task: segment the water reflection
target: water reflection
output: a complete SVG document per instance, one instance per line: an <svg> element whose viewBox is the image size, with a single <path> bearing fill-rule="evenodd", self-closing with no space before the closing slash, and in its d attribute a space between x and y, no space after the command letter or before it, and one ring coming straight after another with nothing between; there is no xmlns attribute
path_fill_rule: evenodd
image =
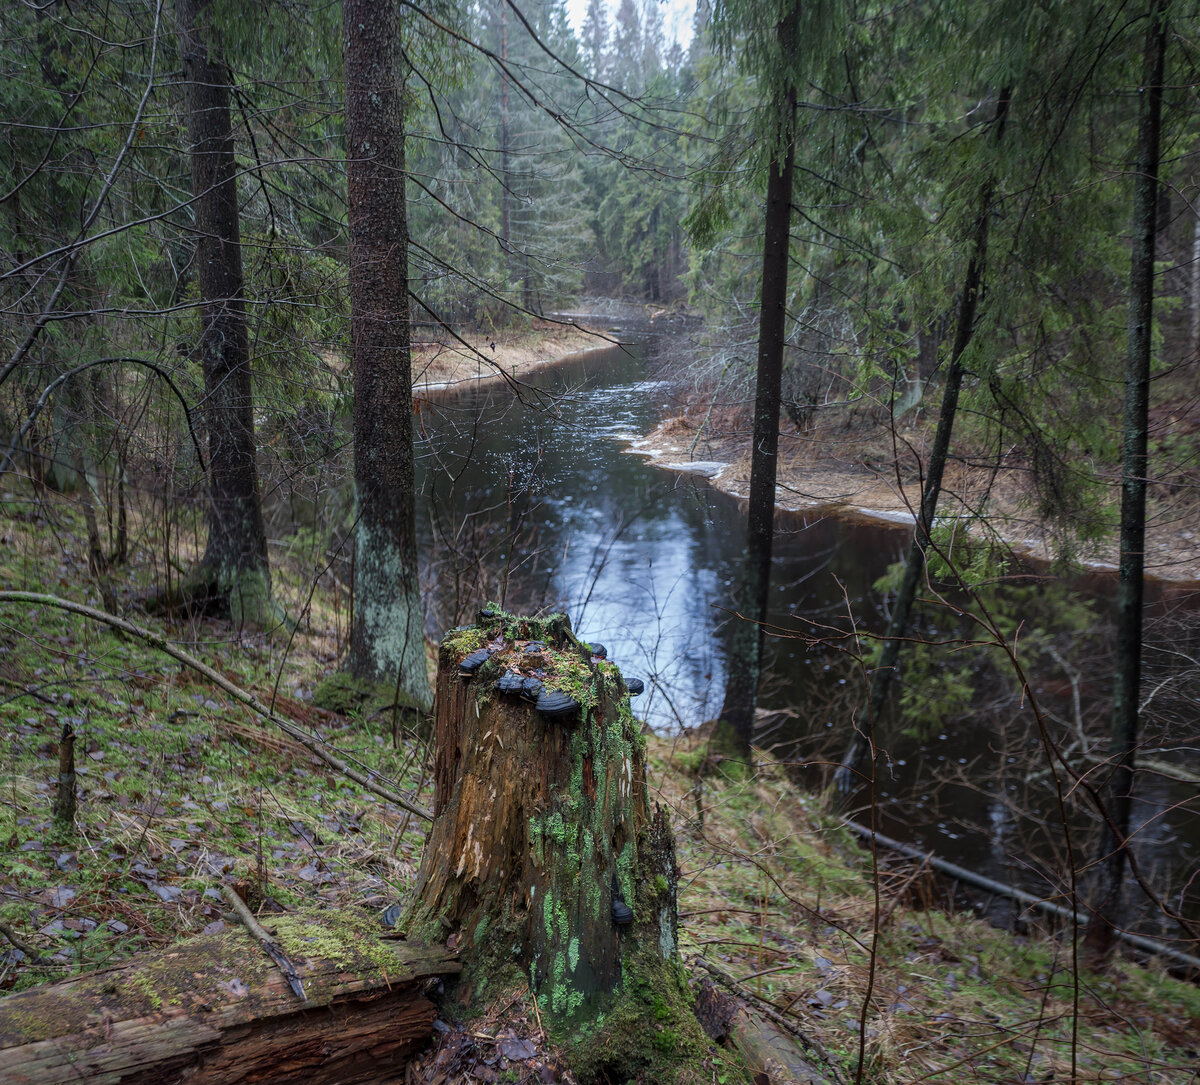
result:
<svg viewBox="0 0 1200 1085"><path fill-rule="evenodd" d="M657 730L696 725L717 712L725 682L725 633L742 551L743 517L737 502L692 476L669 474L624 451L623 438L649 431L670 408L671 386L649 374L642 349L597 351L537 377L518 395L501 386L445 396L428 410L419 450L422 552L433 556L430 632L435 635L466 617L487 597L517 611L565 610L583 639L602 642L627 675L645 678L647 691L636 707ZM972 687L970 709L930 715L920 735L889 733L878 794L883 832L922 844L973 869L1051 896L1065 887L1051 780L1041 765L1040 740L1025 697L1008 672L974 650L931 654L940 673ZM799 515L784 517L776 540L770 620L785 635L772 639L762 701L764 730L791 759L812 763L839 757L864 684L853 631L885 626L875 582L907 549L905 531ZM1090 613L1071 614L1082 595L1063 603L1037 583L1007 592L1049 629L1043 646L1028 649L1040 698L1067 744L1076 725L1071 688L1038 678L1039 652L1076 653L1074 667L1086 671L1090 713L1106 713L1105 635ZM1145 866L1178 872L1194 869L1199 830L1194 812L1161 812L1194 799L1195 786L1163 778L1148 782L1137 809L1147 823L1137 842ZM923 618L923 633L934 639L978 635L950 611ZM1177 607L1172 645L1189 646L1197 639L1194 607ZM1072 825L1084 841L1098 821L1081 800L1073 804ZM1096 769L1083 745L1071 752L1080 770Z"/></svg>

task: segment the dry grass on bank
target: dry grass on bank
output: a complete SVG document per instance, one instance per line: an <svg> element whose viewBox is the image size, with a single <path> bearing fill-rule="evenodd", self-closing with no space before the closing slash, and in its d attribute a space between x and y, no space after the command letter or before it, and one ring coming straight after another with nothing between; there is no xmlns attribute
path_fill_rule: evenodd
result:
<svg viewBox="0 0 1200 1085"><path fill-rule="evenodd" d="M802 432L785 419L781 428L778 464L777 507L856 519L910 523L921 500L922 468L927 461L935 420L924 415L918 423L906 422L894 436L886 413L842 410L818 416L812 427ZM971 537L999 541L1021 556L1050 562L1056 550L1048 528L1036 515L1036 499L1028 468L1017 451L1010 454L1011 465L994 469L977 465L990 459L982 450L977 457L955 458L947 466L939 506L940 517L958 517ZM720 490L745 498L749 490L752 421L749 404L727 404L711 410L711 391L695 390L676 412L631 447L665 466L700 461L727 465L712 481ZM1167 581L1200 582L1200 483L1184 474L1168 474L1165 482L1151 486L1146 560L1148 575ZM1078 551L1077 557L1090 566L1116 569L1118 557L1115 531ZM1108 517L1115 522L1119 477L1114 467L1108 489Z"/></svg>
<svg viewBox="0 0 1200 1085"><path fill-rule="evenodd" d="M418 394L424 389L475 381L496 381L514 377L519 378L540 367L560 361L567 355L610 345L611 338L590 329L534 319L528 327L491 332L463 329L462 336L468 346L442 335L438 341L420 341L419 335L414 338L412 357L414 391Z"/></svg>

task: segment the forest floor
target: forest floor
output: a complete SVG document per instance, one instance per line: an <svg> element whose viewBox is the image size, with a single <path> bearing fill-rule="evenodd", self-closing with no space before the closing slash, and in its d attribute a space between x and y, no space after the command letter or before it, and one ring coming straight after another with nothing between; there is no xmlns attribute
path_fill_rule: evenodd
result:
<svg viewBox="0 0 1200 1085"><path fill-rule="evenodd" d="M414 336L412 359L414 394L419 396L425 391L455 387L470 382L520 381L534 370L560 362L570 355L611 345L614 341L610 336L587 327L535 318L527 327L505 329L492 332L463 329L462 340L423 341L418 331Z"/></svg>
<svg viewBox="0 0 1200 1085"><path fill-rule="evenodd" d="M266 910L321 906L384 918L407 898L421 857L425 826L315 759L308 750L151 646L51 607L0 603L0 990L16 990L88 970L234 923L219 898L222 883L237 883ZM1069 932L1018 937L934 904L941 898L921 864L875 862L815 795L804 791L764 754L751 780L700 780L700 738L649 738L650 787L671 812L679 844L681 948L697 981L718 969L822 1046L849 1082L861 1056L868 1082L1194 1082L1200 987L1171 979L1160 967L1119 960L1105 977L1073 969ZM336 714L314 708L310 692L336 665L346 628L336 585L312 581L312 555L280 548L272 553L277 594L300 620L293 634L240 631L206 618L169 622L134 613L134 620L186 648L330 744L339 756L365 765L429 805L428 750L420 737L403 729L395 741L388 715ZM0 583L96 603L82 514L72 497L9 491L0 500ZM569 1080L516 992L512 1006L442 1043L456 1045L431 1072L454 1081ZM133 517L129 564L109 571L128 606L156 572L157 519ZM78 806L72 823L54 821L59 739L64 723L77 735Z"/></svg>
<svg viewBox="0 0 1200 1085"><path fill-rule="evenodd" d="M802 513L872 521L911 524L920 502L923 479L919 466L927 462L935 419L902 423L895 435L885 411L878 417L864 411L821 417L805 432L785 422L780 433L776 507ZM1048 562L1068 543L1074 557L1086 568L1116 570L1118 554L1114 530L1099 541L1081 545L1038 518L1029 467L1017 452L1008 466L986 467L987 455L948 462L938 509L943 524L953 517L971 537L996 540L1019 557ZM631 444L630 451L647 456L664 469L707 475L715 487L740 498L749 496L751 420L749 403L710 410L711 394L701 389L686 393L677 412ZM1200 582L1200 513L1194 497L1194 487L1178 477L1172 486L1150 488L1146 574L1165 581ZM1112 468L1106 515L1112 521L1117 498L1118 468Z"/></svg>

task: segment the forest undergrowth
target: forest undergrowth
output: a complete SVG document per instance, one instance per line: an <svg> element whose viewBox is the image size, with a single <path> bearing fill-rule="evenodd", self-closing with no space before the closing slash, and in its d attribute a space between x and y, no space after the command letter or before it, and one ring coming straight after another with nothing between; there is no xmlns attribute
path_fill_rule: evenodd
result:
<svg viewBox="0 0 1200 1085"><path fill-rule="evenodd" d="M261 911L308 906L361 909L385 921L409 890L421 854L425 824L336 773L307 749L150 646L53 608L6 604L0 612L0 924L0 989L14 991L114 963L132 954L236 923L223 909L221 884L232 883ZM1119 961L1105 977L1075 969L1068 930L1013 936L972 916L937 909L927 868L871 858L815 794L804 793L764 754L753 779L700 777L703 738L686 733L649 740L651 788L673 813L679 856L681 948L697 981L720 975L826 1050L843 1079L881 1082L1193 1082L1200 1029L1200 987L1169 977L1158 965ZM424 805L431 804L426 743L383 711L340 714L315 708L311 691L335 666L346 623L334 584L310 584L311 563L281 551L274 564L275 590L294 622L267 635L200 618L174 623L132 614L326 741L340 757L366 765ZM0 525L0 582L9 587L97 603L82 514L69 497L7 493ZM75 733L77 804L72 820L54 817L63 725ZM151 563L135 547L121 576L130 608ZM495 1080L496 1059L462 1071L466 1080Z"/></svg>

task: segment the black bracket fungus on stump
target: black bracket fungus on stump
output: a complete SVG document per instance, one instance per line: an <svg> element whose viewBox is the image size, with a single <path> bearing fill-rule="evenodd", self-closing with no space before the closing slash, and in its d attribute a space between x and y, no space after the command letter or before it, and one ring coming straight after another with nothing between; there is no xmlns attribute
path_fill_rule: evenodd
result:
<svg viewBox="0 0 1200 1085"><path fill-rule="evenodd" d="M565 615L521 619L489 606L480 611L477 626L450 632L440 648L435 707L435 821L424 855L406 925L415 936L456 940L465 970L455 996L462 1005L476 1006L518 984L528 985L556 1039L570 1049L579 1072L627 1073L662 1062L665 1080L704 1051L703 1035L688 1008L689 997L678 958L674 840L664 809L650 807L645 774L645 741L618 668L575 638Z"/></svg>

